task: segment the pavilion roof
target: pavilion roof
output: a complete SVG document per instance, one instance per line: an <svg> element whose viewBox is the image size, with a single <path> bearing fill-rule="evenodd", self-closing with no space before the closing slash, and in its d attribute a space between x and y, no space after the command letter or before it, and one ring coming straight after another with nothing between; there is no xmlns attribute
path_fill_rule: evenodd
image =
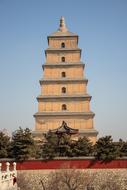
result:
<svg viewBox="0 0 127 190"><path fill-rule="evenodd" d="M57 134L77 134L79 130L77 129L70 128L70 127L66 125L68 124L64 121L63 121L61 126L58 128L50 131Z"/></svg>

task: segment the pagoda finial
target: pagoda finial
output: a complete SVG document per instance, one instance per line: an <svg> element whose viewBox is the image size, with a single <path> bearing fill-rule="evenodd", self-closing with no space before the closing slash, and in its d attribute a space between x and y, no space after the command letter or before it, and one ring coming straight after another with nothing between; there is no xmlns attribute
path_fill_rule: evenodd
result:
<svg viewBox="0 0 127 190"><path fill-rule="evenodd" d="M66 28L65 20L63 16L61 16L60 21L59 29L61 32L65 32L68 31L67 26Z"/></svg>

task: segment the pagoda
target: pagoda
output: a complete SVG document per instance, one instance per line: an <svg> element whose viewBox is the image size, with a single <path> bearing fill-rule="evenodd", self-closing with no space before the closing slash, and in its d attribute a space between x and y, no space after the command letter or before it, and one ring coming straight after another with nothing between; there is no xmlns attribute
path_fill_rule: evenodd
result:
<svg viewBox="0 0 127 190"><path fill-rule="evenodd" d="M43 77L40 81L41 90L41 94L37 97L38 105L38 112L34 114L35 120L35 130L33 131L33 135L37 140L50 130L55 130L59 129L63 122L65 122L70 131L78 131L77 135L80 137L86 136L95 144L98 132L94 129L93 124L93 119L95 114L90 110L90 104L91 96L87 92L87 86L88 80L85 78L84 73L85 64L81 60L81 50L78 46L78 35L69 31L65 23L64 17L61 17L59 26L58 30L47 37L48 41L48 47L45 51L45 55L46 61L42 66L43 70Z"/></svg>

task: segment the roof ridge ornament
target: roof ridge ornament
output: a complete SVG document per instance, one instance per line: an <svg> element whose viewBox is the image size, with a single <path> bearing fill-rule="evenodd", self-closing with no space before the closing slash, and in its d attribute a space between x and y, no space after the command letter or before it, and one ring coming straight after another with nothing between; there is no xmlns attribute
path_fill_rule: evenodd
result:
<svg viewBox="0 0 127 190"><path fill-rule="evenodd" d="M68 30L66 26L64 17L62 16L61 15L59 28L58 30L62 32L67 32Z"/></svg>

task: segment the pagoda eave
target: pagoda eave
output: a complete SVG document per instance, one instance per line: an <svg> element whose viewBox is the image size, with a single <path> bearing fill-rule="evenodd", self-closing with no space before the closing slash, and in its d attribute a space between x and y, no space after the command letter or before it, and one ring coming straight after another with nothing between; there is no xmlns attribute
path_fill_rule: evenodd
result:
<svg viewBox="0 0 127 190"><path fill-rule="evenodd" d="M86 100L90 101L92 97L93 96L91 96L87 94L85 95L76 95L78 96L74 95L76 96L66 95L56 96L58 95L54 96L50 96L44 95L46 96L42 95L39 95L37 98L38 101L50 101L48 100L53 101L62 101L60 100L65 101L63 100L70 101L74 101L78 100L76 101L82 100Z"/></svg>
<svg viewBox="0 0 127 190"><path fill-rule="evenodd" d="M54 53L58 52L56 53L61 52L69 52L67 53L74 52L81 52L81 49L79 48L72 49L71 47L71 49L67 48L61 48L57 49L53 48L47 48L45 51L46 54L48 52L51 53L49 52Z"/></svg>
<svg viewBox="0 0 127 190"><path fill-rule="evenodd" d="M86 129L82 130L79 130L78 133L82 136L94 136L92 135L97 136L98 135L98 131L94 129ZM32 131L32 135L34 136L38 136L42 137L43 134L47 133L47 131L43 131L40 130L36 131Z"/></svg>
<svg viewBox="0 0 127 190"><path fill-rule="evenodd" d="M62 112L63 111L59 112L38 112L34 114L34 117L43 117L41 116L46 117L62 116L80 116L93 118L95 115L94 113L90 111L91 112L72 112L66 111Z"/></svg>
<svg viewBox="0 0 127 190"><path fill-rule="evenodd" d="M61 62L60 63L54 64L50 63L46 63L42 65L43 70L45 68L55 68L53 67L62 68L66 68L69 67L67 68L72 67L83 67L84 69L85 65L83 62L77 62L73 63L63 62L65 63Z"/></svg>
<svg viewBox="0 0 127 190"><path fill-rule="evenodd" d="M51 83L49 84L53 83L57 84L60 83L58 84L65 83L86 83L87 84L88 83L88 79L76 78L78 79L42 79L39 81L41 85L42 84L47 84Z"/></svg>
<svg viewBox="0 0 127 190"><path fill-rule="evenodd" d="M82 130L79 130L79 133L84 136L85 135L93 135L97 136L98 135L98 131L94 129L86 129Z"/></svg>
<svg viewBox="0 0 127 190"><path fill-rule="evenodd" d="M61 32L63 33L56 31L58 32L55 32L47 36L47 39L52 38L59 38L64 37L62 38L66 37L65 38L69 37L70 40L70 37L77 37L78 39L78 35L74 33L70 32L66 33L68 32L65 33Z"/></svg>

